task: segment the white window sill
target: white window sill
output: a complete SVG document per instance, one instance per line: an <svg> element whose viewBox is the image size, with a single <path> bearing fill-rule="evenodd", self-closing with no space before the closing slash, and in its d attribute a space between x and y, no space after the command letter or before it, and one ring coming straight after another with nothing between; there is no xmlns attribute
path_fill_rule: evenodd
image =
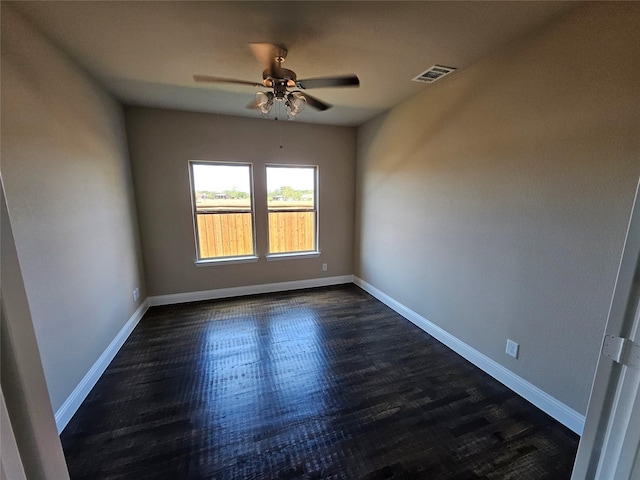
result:
<svg viewBox="0 0 640 480"><path fill-rule="evenodd" d="M195 262L196 267L205 267L212 266L233 264L246 263L253 263L258 261L260 257L254 256L244 256L242 257L230 257L209 259L203 260L199 260Z"/></svg>
<svg viewBox="0 0 640 480"><path fill-rule="evenodd" d="M297 252L293 253L273 254L266 256L267 261L276 261L293 259L312 258L318 258L322 252L316 251L312 252Z"/></svg>

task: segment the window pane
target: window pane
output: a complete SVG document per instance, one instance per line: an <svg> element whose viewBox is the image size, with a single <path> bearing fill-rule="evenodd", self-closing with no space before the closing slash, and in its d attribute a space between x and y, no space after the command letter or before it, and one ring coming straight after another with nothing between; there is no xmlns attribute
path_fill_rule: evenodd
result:
<svg viewBox="0 0 640 480"><path fill-rule="evenodd" d="M272 166L266 168L267 178L267 191L269 242L269 254L316 251L317 226L316 195L316 167L294 167Z"/></svg>
<svg viewBox="0 0 640 480"><path fill-rule="evenodd" d="M270 210L281 209L315 209L315 167L267 167L267 192L268 207Z"/></svg>
<svg viewBox="0 0 640 480"><path fill-rule="evenodd" d="M200 259L210 258L253 255L254 249L252 222L251 213L209 214L196 214L197 221Z"/></svg>
<svg viewBox="0 0 640 480"><path fill-rule="evenodd" d="M195 192L196 210L199 212L203 211L238 210L251 210L250 165L244 165L193 164L193 180Z"/></svg>
<svg viewBox="0 0 640 480"><path fill-rule="evenodd" d="M192 163L192 192L194 199L194 213L196 229L198 260L217 258L254 255L254 232L251 187L251 166L247 164L230 165L226 164L210 164Z"/></svg>
<svg viewBox="0 0 640 480"><path fill-rule="evenodd" d="M287 253L294 252L315 251L315 212L292 212L270 211L268 215L269 217L269 253Z"/></svg>

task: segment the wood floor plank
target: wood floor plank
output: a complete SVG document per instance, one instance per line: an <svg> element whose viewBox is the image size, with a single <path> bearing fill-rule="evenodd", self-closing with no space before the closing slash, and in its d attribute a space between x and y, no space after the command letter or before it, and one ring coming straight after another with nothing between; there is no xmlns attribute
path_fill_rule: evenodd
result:
<svg viewBox="0 0 640 480"><path fill-rule="evenodd" d="M61 435L71 479L289 479L298 478L365 479L569 479L579 437L354 285L341 286L150 308Z"/></svg>

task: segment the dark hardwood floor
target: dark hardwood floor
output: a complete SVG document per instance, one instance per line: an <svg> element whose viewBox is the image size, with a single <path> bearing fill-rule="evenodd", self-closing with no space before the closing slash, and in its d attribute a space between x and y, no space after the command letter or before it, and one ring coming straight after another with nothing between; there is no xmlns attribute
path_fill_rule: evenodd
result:
<svg viewBox="0 0 640 480"><path fill-rule="evenodd" d="M354 285L325 288L150 308L61 435L71 479L280 479L303 478L366 479L569 479L578 441L577 436Z"/></svg>

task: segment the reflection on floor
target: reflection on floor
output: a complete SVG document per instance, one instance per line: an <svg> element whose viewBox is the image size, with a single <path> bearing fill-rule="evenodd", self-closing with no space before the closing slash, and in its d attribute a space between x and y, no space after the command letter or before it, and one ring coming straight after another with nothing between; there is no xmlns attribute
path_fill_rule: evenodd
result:
<svg viewBox="0 0 640 480"><path fill-rule="evenodd" d="M61 436L72 479L262 479L313 478L359 479L410 478L439 479L569 479L579 437L352 284L342 286L151 308L108 368Z"/></svg>

